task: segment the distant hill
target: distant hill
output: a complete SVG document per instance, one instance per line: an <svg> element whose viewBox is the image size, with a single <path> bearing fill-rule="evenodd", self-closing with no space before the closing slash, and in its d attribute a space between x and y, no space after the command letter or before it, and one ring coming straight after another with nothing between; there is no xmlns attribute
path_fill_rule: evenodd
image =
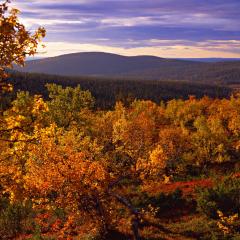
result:
<svg viewBox="0 0 240 240"><path fill-rule="evenodd" d="M92 76L105 76L128 75L134 75L134 72L143 71L151 71L151 69L160 69L164 70L166 68L183 67L191 65L197 65L198 63L189 61L170 59L166 59L158 57L150 56L138 56L128 57L114 54L99 52L85 52L81 53L76 53L63 55L49 58L27 61L25 68L16 69L21 71L32 72L61 75L74 76L81 76L85 75Z"/></svg>
<svg viewBox="0 0 240 240"><path fill-rule="evenodd" d="M194 61L201 62L213 62L211 63L218 62L227 62L240 61L240 58L178 58L178 60Z"/></svg>
<svg viewBox="0 0 240 240"><path fill-rule="evenodd" d="M173 59L167 59L151 56L139 56L127 57L114 54L99 52L87 52L83 53L76 53L63 55L49 58L27 61L25 68L16 68L17 71L40 73L70 76L89 76L112 77L118 77L135 78L143 80L174 80L197 81L203 81L209 83L222 82L240 82L240 61L229 61L223 62L219 60L215 62L210 60L207 62Z"/></svg>

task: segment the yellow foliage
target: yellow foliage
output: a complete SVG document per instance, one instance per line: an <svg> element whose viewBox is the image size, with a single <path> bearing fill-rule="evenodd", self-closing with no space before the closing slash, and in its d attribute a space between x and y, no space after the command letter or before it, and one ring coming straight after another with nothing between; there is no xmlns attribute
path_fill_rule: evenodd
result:
<svg viewBox="0 0 240 240"><path fill-rule="evenodd" d="M239 223L239 215L237 213L229 216L225 216L219 209L217 212L217 213L220 219L219 220L217 223L218 228L226 235L235 233L234 232L234 228L236 228L235 224L236 224L237 220ZM240 226L240 225L238 225L238 229Z"/></svg>

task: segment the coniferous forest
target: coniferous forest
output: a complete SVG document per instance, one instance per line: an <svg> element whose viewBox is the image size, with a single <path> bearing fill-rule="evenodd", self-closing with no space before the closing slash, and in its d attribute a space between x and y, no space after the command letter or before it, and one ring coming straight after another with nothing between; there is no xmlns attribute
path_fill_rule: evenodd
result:
<svg viewBox="0 0 240 240"><path fill-rule="evenodd" d="M213 98L229 98L234 91L229 85L223 85L218 83L214 84L204 82L182 81L177 81L167 80L163 81L141 80L125 78L89 77L68 77L34 73L29 73L13 72L7 81L14 86L14 91L12 94L12 98L16 98L16 92L21 91L29 91L32 95L37 94L43 95L44 99L48 99L48 92L45 84L51 83L67 87L67 86L74 87L80 85L83 90L89 90L95 99L95 108L106 109L113 109L117 101L122 101L123 103L128 104L135 99L150 100L157 103L175 98L180 99L187 99L191 94L199 98L206 96Z"/></svg>
<svg viewBox="0 0 240 240"><path fill-rule="evenodd" d="M45 35L45 29L41 28L31 35L19 21L17 9L9 11L9 0L0 5L1 26L0 31L0 161L0 239L37 239L41 240L66 239L96 240L111 239L177 239L181 240L200 239L240 239L240 95L225 86L189 82L133 80L123 79L64 77L39 74L28 74L9 71L13 64L23 65L27 55L35 55L37 46Z"/></svg>

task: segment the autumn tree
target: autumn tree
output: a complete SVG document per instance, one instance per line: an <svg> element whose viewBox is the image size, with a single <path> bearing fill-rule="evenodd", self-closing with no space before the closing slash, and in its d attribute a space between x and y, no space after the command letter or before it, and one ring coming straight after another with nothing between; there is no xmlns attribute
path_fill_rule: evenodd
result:
<svg viewBox="0 0 240 240"><path fill-rule="evenodd" d="M3 113L3 122L1 132L0 142L2 143L2 151L0 157L0 184L3 192L7 193L13 201L23 201L24 197L24 178L26 174L26 163L29 157L29 148L37 142L37 133L46 125L45 114L48 110L48 109L46 104L40 96L30 96L28 93L20 92L12 103L12 107Z"/></svg>
<svg viewBox="0 0 240 240"><path fill-rule="evenodd" d="M0 5L0 100L2 105L4 92L11 90L12 86L5 81L8 76L7 72L14 64L22 66L27 56L32 56L37 52L37 48L38 44L45 35L45 29L40 27L33 33L29 32L22 23L21 24L18 18L19 10L15 9L9 7L10 0L8 0ZM1 135L5 134L6 130L4 125L4 121L2 117L2 112L0 109L0 131Z"/></svg>
<svg viewBox="0 0 240 240"><path fill-rule="evenodd" d="M22 23L20 23L18 18L19 10L10 8L9 6L10 0L6 0L3 4L0 5L0 82L0 86L2 90L6 89L6 84L3 82L6 77L6 69L11 68L15 64L22 66L27 56L31 56L36 53L39 41L45 36L45 29L41 27L34 33L30 33L25 27Z"/></svg>
<svg viewBox="0 0 240 240"><path fill-rule="evenodd" d="M49 94L50 101L48 101L49 113L50 120L56 123L60 127L68 128L72 125L78 126L78 127L86 125L87 120L91 114L90 110L94 107L94 99L89 91L85 91L81 89L80 85L74 88L70 87L63 88L62 86L54 84L47 84L46 86L48 90Z"/></svg>
<svg viewBox="0 0 240 240"><path fill-rule="evenodd" d="M3 102L2 96L3 92L11 90L11 85L7 84L5 81L8 75L7 70L11 68L15 64L22 66L27 56L33 55L37 52L37 48L38 44L45 35L45 29L40 27L33 33L29 32L22 23L21 24L18 18L19 10L14 9L9 6L10 0L8 0L1 4L0 5L0 101ZM25 109L25 114L23 113L24 109L19 109L20 105L17 108L16 104L12 109L12 113L8 117L4 117L2 112L0 112L0 133L1 137L0 141L2 146L6 147L12 145L13 143L25 141L27 137L23 134L24 130L20 128L26 128L26 124L30 120L25 116L31 114L30 110L27 114L26 112L29 108ZM27 96L21 100L23 101L28 101ZM35 99L31 104L36 103L37 99ZM3 150L1 148L1 153ZM1 159L4 155L3 153Z"/></svg>
<svg viewBox="0 0 240 240"><path fill-rule="evenodd" d="M39 143L32 145L26 165L26 174L24 179L26 192L36 208L49 209L53 209L60 208L64 210L68 216L73 216L78 226L78 234L82 234L86 231L92 231L88 227L94 225L94 229L98 229L100 232L104 230L107 216L109 213L105 211L107 202L105 202L106 189L110 179L106 168L103 154L101 152L101 146L98 146L95 141L91 141L91 139L73 130L66 131L53 125L47 128L43 128L37 133Z"/></svg>
<svg viewBox="0 0 240 240"><path fill-rule="evenodd" d="M0 4L0 100L1 104L0 111L0 177L1 198L4 195L9 197L10 202L17 198L21 202L24 198L23 189L23 177L25 173L25 162L27 158L27 143L33 140L34 124L40 109L37 108L41 106L41 96L36 96L34 97L19 95L17 102L13 102L13 107L7 112L3 112L6 108L6 95L12 90L12 86L6 81L9 76L9 73L14 64L22 66L27 56L31 56L36 53L38 44L45 35L45 31L44 28L39 28L33 33L27 30L23 24L18 19L19 10L9 7L10 0L7 0ZM17 231L13 228L13 232Z"/></svg>

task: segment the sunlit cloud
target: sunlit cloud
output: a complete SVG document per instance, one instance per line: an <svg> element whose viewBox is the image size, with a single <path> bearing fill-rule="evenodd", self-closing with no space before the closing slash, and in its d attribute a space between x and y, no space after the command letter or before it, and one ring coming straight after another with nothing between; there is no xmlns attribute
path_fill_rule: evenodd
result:
<svg viewBox="0 0 240 240"><path fill-rule="evenodd" d="M240 28L239 24L240 18L239 12L240 6L240 0L210 0L206 1L184 0L106 0L71 0L67 1L59 0L18 0L13 1L12 6L21 9L22 13L20 17L22 22L32 31L39 26L45 26L47 30L47 36L45 40L49 46L46 56L51 56L70 52L83 51L87 47L88 51L115 51L126 55L143 54L152 54L164 57L170 57L174 56L181 57L240 57L239 49L240 33Z"/></svg>
<svg viewBox="0 0 240 240"><path fill-rule="evenodd" d="M158 45L154 46L142 47L125 48L119 47L112 47L104 44L100 45L96 44L73 43L67 42L47 42L44 49L40 48L39 51L38 57L48 57L77 52L106 52L119 54L127 56L144 55L150 55L169 58L204 58L204 57L229 58L240 57L240 40L236 45L235 41L232 46L230 40L227 45L226 42L222 43L215 42L215 46L212 40L205 42L200 43L188 42L188 45L182 41L175 41L177 42L170 41L168 44L165 39L162 43L158 42Z"/></svg>

